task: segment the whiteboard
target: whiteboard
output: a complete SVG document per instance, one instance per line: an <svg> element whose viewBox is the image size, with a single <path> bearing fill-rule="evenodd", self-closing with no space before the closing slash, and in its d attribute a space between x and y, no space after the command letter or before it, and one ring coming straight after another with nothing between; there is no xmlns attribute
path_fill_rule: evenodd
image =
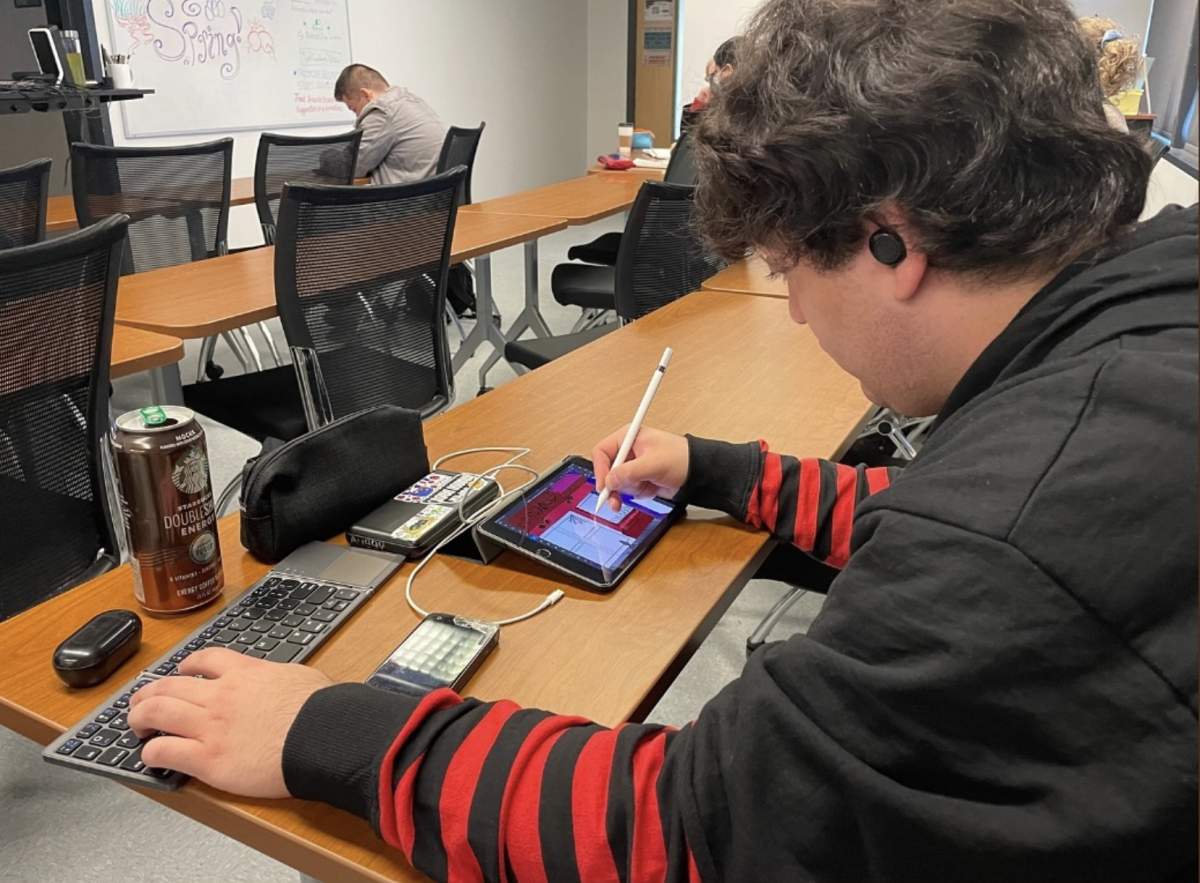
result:
<svg viewBox="0 0 1200 883"><path fill-rule="evenodd" d="M128 55L136 87L156 90L141 100L120 102L127 138L181 134L350 123L350 113L332 97L336 76L351 59L347 0L105 0L115 54Z"/></svg>

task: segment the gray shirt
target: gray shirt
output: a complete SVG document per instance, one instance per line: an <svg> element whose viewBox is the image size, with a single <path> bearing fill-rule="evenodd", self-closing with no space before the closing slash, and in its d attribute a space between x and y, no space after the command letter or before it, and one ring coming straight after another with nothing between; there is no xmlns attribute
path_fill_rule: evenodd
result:
<svg viewBox="0 0 1200 883"><path fill-rule="evenodd" d="M422 179L433 174L447 130L431 107L424 101L403 87L391 86L374 100L367 104L357 118L355 126L363 131L355 172L357 177L369 176L373 184L394 184Z"/></svg>

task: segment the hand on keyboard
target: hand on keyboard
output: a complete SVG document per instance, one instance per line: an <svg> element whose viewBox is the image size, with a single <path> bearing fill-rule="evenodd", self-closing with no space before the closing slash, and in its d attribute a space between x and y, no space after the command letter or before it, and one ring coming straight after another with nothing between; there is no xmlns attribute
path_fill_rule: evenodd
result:
<svg viewBox="0 0 1200 883"><path fill-rule="evenodd" d="M206 649L191 654L179 664L179 677L166 677L149 684L131 698L127 721L137 734L168 733L146 742L141 754L146 764L190 774L220 789L249 797L289 797L282 774L282 752L287 733L305 701L316 691L334 682L316 669L250 658L227 649Z"/></svg>

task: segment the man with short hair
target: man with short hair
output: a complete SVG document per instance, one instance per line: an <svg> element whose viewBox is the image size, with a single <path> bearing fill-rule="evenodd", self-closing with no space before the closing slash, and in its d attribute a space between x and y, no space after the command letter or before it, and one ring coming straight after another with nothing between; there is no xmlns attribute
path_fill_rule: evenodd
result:
<svg viewBox="0 0 1200 883"><path fill-rule="evenodd" d="M741 674L680 730L632 723L612 731L582 720L437 692L419 701L214 649L190 656L179 670L212 679L166 678L135 695L128 720L139 732L170 731L145 745L144 762L179 769L235 793L319 799L368 818L384 838L434 879L636 881L1197 879L1197 457L1198 339L1197 208L1171 210L1138 225L1151 163L1139 141L1106 125L1094 62L1065 0L766 0L739 47L739 66L696 130L699 222L713 248L732 258L757 250L788 283L790 312L877 403L938 419L918 457L900 472L851 467L642 428L626 464L610 469L623 429L593 451L598 481L627 493L671 493L762 526L841 570L809 632L757 649Z"/></svg>
<svg viewBox="0 0 1200 883"><path fill-rule="evenodd" d="M355 127L363 131L355 172L357 177L369 176L373 184L393 184L419 180L434 174L447 129L427 103L403 87L390 85L377 70L362 64L351 64L342 70L335 83L334 97L356 115Z"/></svg>

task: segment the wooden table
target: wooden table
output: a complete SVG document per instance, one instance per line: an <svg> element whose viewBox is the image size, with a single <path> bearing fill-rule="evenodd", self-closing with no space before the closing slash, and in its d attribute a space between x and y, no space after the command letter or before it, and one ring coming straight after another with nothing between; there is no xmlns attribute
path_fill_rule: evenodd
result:
<svg viewBox="0 0 1200 883"><path fill-rule="evenodd" d="M702 283L702 289L786 299L788 294L785 280L781 277L774 279L769 278L769 271L765 263L755 257L731 265Z"/></svg>
<svg viewBox="0 0 1200 883"><path fill-rule="evenodd" d="M857 385L819 349L809 329L788 322L784 303L769 298L733 298L719 292L698 292L424 424L431 457L482 444L522 444L533 448L525 462L540 471L570 453L588 454L594 442L629 419L666 344L676 349L672 367L653 404L647 424L673 431L743 441L765 436L775 449L803 456L837 456L849 445L869 409ZM609 596L555 583L553 571L508 552L486 567L440 557L429 564L413 586L421 604L493 621L522 611L558 586L567 594L557 606L527 622L503 629L500 645L464 691L486 699L511 698L524 705L583 715L607 725L641 718L655 703L770 549L768 535L704 510L692 510ZM145 615L142 648L101 687L72 691L58 682L47 662L59 641L100 610L136 606L127 565L0 625L0 724L45 745L121 684L213 613L211 609L167 619ZM192 781L177 793L146 795L321 880L349 883L421 879L398 852L377 839L366 822L321 804L238 799ZM418 621L404 601L405 567L309 663L340 680L363 680ZM221 520L221 537L227 598L268 570L241 549L236 515ZM453 468L480 469L499 460L476 455L454 462ZM741 346L713 345L733 339Z"/></svg>
<svg viewBox="0 0 1200 883"><path fill-rule="evenodd" d="M173 400L181 400L182 393L169 389L170 378L164 370L168 366L177 366L184 353L183 341L179 338L118 324L114 326L112 349L110 361L110 377L114 379L145 371L149 372L152 396L156 405ZM176 367L175 376L179 373Z"/></svg>
<svg viewBox="0 0 1200 883"><path fill-rule="evenodd" d="M621 170L610 169L597 163L587 168L587 175L609 175L614 176L637 177L643 180L663 180L665 175L665 168L653 168L637 167Z"/></svg>
<svg viewBox="0 0 1200 883"><path fill-rule="evenodd" d="M274 248L269 246L121 278L118 290L116 321L120 324L185 339L205 338L277 315L274 287ZM475 260L479 316L491 316L492 295L489 253L565 228L566 224L562 219L460 212L455 227L451 261ZM501 353L506 339L492 322L481 319L454 356L455 370L486 340Z"/></svg>

